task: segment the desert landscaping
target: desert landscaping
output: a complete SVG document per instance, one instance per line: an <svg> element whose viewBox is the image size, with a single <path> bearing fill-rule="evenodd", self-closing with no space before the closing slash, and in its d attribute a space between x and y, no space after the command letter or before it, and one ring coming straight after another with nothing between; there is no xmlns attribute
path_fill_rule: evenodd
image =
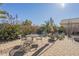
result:
<svg viewBox="0 0 79 59"><path fill-rule="evenodd" d="M78 53L79 49L79 46L78 48L79 44L79 43L75 41L71 38L68 38L66 35L65 38L62 40L58 40L54 43L50 43L48 42L48 38L46 37L47 38L43 38L43 40L38 40L34 39L34 43L38 44L39 46L37 49L37 50L32 49L30 52L24 54L23 56L33 56L31 55L35 56L33 54L43 46L46 44L50 44L48 46L43 49L43 50L39 52L40 53L36 55L39 56L74 56L72 55L77 56L79 55L79 51ZM5 43L7 44L1 44L0 47L0 55L3 56L8 56L11 49L15 46L21 45L24 43L20 40L16 40L16 41ZM5 46L6 49L4 49Z"/></svg>
<svg viewBox="0 0 79 59"><path fill-rule="evenodd" d="M4 4L6 3L2 4L0 2L0 56L78 56L79 54L79 18L77 18L69 17L74 12L70 13L68 11L68 10L63 9L63 13L62 10L60 9L55 9L53 8L56 4L16 4L18 3L14 4L13 3L11 4ZM67 11L68 12L67 16L65 13L64 15L65 11ZM64 7L65 5L63 4L62 6ZM68 16L69 18L65 18ZM56 8L58 8L57 5ZM20 9L22 8L23 10ZM74 7L73 10L75 9ZM52 7L50 6L54 6Z"/></svg>

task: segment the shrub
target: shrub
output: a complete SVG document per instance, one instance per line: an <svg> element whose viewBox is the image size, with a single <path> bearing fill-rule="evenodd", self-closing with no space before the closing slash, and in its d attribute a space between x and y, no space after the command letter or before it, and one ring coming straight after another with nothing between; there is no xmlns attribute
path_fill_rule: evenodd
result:
<svg viewBox="0 0 79 59"><path fill-rule="evenodd" d="M12 25L6 24L8 25L3 25L2 29L0 29L0 41L8 41L17 39L18 36L20 32L19 31L19 26L17 25Z"/></svg>
<svg viewBox="0 0 79 59"><path fill-rule="evenodd" d="M31 34L32 30L30 26L24 25L22 25L21 28L21 34L24 35Z"/></svg>
<svg viewBox="0 0 79 59"><path fill-rule="evenodd" d="M59 40L63 40L65 37L65 35L63 33L59 35Z"/></svg>

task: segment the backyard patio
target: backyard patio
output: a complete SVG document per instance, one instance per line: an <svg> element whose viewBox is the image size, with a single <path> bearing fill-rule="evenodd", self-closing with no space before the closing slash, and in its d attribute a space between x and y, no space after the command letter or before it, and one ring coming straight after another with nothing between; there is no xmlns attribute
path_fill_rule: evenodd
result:
<svg viewBox="0 0 79 59"><path fill-rule="evenodd" d="M71 38L68 38L66 35L64 39L65 40L58 40L54 43L50 43L48 42L48 38L46 37L43 38L43 40L38 40L34 39L34 43L37 44L38 44L38 48L36 50L34 49L30 49L32 50L27 53L22 54L25 56L69 56L67 55L74 56L72 55L78 56L79 54L79 46L78 48L79 44L79 43L75 41ZM22 45L24 43L20 40L16 40L16 41L5 43L7 44L1 44L0 47L0 55L5 56L3 55L8 56L11 49L13 49L13 47L20 45ZM17 44L17 42L18 42L18 43ZM5 48L7 49L4 49Z"/></svg>

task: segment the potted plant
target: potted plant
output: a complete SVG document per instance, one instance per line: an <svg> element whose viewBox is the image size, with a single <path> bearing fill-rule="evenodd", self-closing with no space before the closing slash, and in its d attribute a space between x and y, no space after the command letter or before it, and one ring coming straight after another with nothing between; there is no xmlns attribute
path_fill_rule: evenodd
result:
<svg viewBox="0 0 79 59"><path fill-rule="evenodd" d="M60 34L59 36L59 40L63 40L65 38L64 34Z"/></svg>
<svg viewBox="0 0 79 59"><path fill-rule="evenodd" d="M55 41L55 37L52 35L51 35L49 40L48 38L48 42L52 43L53 42Z"/></svg>

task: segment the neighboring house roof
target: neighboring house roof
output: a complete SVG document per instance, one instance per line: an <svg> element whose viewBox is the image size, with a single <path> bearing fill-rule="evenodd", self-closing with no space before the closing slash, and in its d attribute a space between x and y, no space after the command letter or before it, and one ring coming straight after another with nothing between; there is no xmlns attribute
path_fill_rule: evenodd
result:
<svg viewBox="0 0 79 59"><path fill-rule="evenodd" d="M63 19L60 24L67 24L69 23L74 24L79 24L79 18L73 18L69 19Z"/></svg>

